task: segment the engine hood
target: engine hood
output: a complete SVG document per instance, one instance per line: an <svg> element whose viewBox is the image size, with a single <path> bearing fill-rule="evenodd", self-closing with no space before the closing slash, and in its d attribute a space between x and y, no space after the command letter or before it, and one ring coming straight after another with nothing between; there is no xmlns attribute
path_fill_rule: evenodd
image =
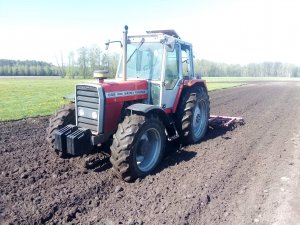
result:
<svg viewBox="0 0 300 225"><path fill-rule="evenodd" d="M114 102L121 102L135 100L143 99L147 99L148 97L148 84L146 80L124 81L119 81L113 80L115 81L106 81L100 84L102 86L106 100L107 103Z"/></svg>

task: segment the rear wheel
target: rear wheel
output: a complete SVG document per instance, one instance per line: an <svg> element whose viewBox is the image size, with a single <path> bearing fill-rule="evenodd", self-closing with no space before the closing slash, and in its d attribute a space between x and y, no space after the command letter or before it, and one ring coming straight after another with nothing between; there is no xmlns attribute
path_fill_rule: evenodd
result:
<svg viewBox="0 0 300 225"><path fill-rule="evenodd" d="M110 160L113 166L114 172L121 178L126 181L131 181L137 178L146 176L154 170L162 158L166 140L165 135L165 129L160 120L154 117L147 118L149 117L138 115L133 115L129 116L126 116L123 122L119 124L118 129L114 136L111 148L111 156Z"/></svg>
<svg viewBox="0 0 300 225"><path fill-rule="evenodd" d="M75 125L76 121L75 120L75 104L73 103L69 103L71 104L65 105L57 111L56 112L49 120L49 125L46 132L47 132L47 137L46 139L50 147L50 148L54 149L55 136L54 135L56 130L57 130L69 124L71 124Z"/></svg>
<svg viewBox="0 0 300 225"><path fill-rule="evenodd" d="M205 88L197 86L188 90L184 93L179 106L177 117L177 126L182 139L184 144L192 144L197 142L201 140L201 139L205 134L207 130L210 111L210 106L209 97Z"/></svg>

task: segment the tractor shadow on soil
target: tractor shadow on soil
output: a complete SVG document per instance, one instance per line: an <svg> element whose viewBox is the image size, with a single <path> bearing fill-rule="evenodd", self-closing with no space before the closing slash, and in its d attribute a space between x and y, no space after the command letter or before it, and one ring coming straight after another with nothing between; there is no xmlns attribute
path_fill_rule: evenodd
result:
<svg viewBox="0 0 300 225"><path fill-rule="evenodd" d="M152 174L158 173L167 168L178 164L182 162L186 162L190 160L196 156L197 152L193 151L187 151L185 146L182 146L179 141L166 142L165 156L161 163L158 167ZM96 172L103 172L111 168L112 166L109 160L110 154L110 150L108 145L97 148L85 163L85 169L92 170ZM215 128L209 127L205 136L201 141L207 141L221 136L222 138L226 139L230 139L230 137L223 137L226 133L232 131L237 127L233 126L228 128Z"/></svg>
<svg viewBox="0 0 300 225"><path fill-rule="evenodd" d="M95 172L102 172L107 170L111 168L112 166L109 160L110 156L109 151L109 147L105 146L106 147L98 147L98 148L94 150L93 154L85 161L84 167L89 170L93 170Z"/></svg>
<svg viewBox="0 0 300 225"><path fill-rule="evenodd" d="M157 168L153 173L154 174L158 173L171 166L177 165L178 164L182 162L186 162L190 160L195 157L197 153L193 151L187 151L186 152L185 147L182 146L179 141L175 141L171 142L167 142L165 152L165 157Z"/></svg>
<svg viewBox="0 0 300 225"><path fill-rule="evenodd" d="M187 146L183 146L178 142L180 141L174 141L172 142L168 142L166 146L166 152L165 157L161 164L158 167L153 173L154 174L158 173L167 168L178 164L184 161L186 162L190 160L194 157L196 156L197 152L195 151L189 151L185 150ZM205 136L200 142L195 144L195 145L200 144L205 141L211 140L221 136L222 138L226 139L230 139L232 138L228 137L223 136L228 132L233 131L236 127L237 126L233 126L226 128L222 128L218 127L218 128L209 127Z"/></svg>
<svg viewBox="0 0 300 225"><path fill-rule="evenodd" d="M237 126L233 125L232 126L225 128L219 127L215 128L213 127L209 127L206 134L202 140L203 141L207 141L213 139L214 139L221 136L222 138L227 139L232 139L229 137L223 137L226 133L234 130Z"/></svg>

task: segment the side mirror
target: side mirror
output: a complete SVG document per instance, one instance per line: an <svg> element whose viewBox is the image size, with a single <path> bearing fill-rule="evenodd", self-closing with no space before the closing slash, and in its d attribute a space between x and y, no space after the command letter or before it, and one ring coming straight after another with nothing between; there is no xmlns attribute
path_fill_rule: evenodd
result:
<svg viewBox="0 0 300 225"><path fill-rule="evenodd" d="M110 43L114 43L119 42L122 49L123 46L121 41L111 41L108 39L106 43L105 41L105 50L108 50L109 46Z"/></svg>

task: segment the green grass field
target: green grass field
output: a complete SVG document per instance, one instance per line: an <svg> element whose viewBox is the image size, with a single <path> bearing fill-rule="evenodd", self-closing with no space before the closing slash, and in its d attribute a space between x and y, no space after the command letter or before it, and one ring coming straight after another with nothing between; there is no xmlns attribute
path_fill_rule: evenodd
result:
<svg viewBox="0 0 300 225"><path fill-rule="evenodd" d="M206 80L208 81L206 82L242 82L259 81L300 81L300 78L296 78L292 77L293 78L285 77L201 77Z"/></svg>
<svg viewBox="0 0 300 225"><path fill-rule="evenodd" d="M0 79L0 121L25 118L28 117L39 116L52 114L55 110L68 101L63 99L62 97L74 92L74 84L81 82L87 82L87 80L80 80L54 79L22 78L17 78L9 79L11 78Z"/></svg>
<svg viewBox="0 0 300 225"><path fill-rule="evenodd" d="M89 82L89 80L74 80L55 78L4 78L0 80L0 121L14 120L29 117L49 115L53 114L60 106L68 102L68 100L64 100L63 97L74 92L74 85L78 83ZM208 87L210 91L239 85L242 83L217 83L208 83Z"/></svg>

